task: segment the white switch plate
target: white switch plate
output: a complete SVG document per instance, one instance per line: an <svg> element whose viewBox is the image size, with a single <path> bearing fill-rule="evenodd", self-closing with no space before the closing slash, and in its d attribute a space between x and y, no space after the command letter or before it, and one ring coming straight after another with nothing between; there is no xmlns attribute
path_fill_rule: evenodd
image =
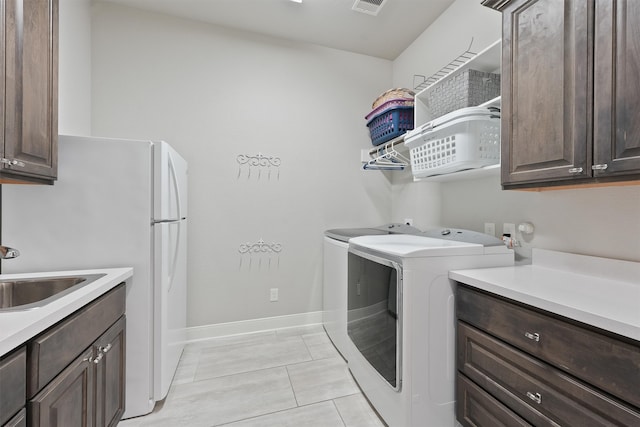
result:
<svg viewBox="0 0 640 427"><path fill-rule="evenodd" d="M512 237L514 238L517 236L515 235L516 231L515 224L511 223L504 223L503 226L503 234L508 234Z"/></svg>
<svg viewBox="0 0 640 427"><path fill-rule="evenodd" d="M495 236L495 223L484 223L484 233L493 236Z"/></svg>
<svg viewBox="0 0 640 427"><path fill-rule="evenodd" d="M278 288L271 288L270 291L270 301L273 302L278 301Z"/></svg>
<svg viewBox="0 0 640 427"><path fill-rule="evenodd" d="M404 220L404 224L411 226L413 226L413 219L411 218L405 218Z"/></svg>

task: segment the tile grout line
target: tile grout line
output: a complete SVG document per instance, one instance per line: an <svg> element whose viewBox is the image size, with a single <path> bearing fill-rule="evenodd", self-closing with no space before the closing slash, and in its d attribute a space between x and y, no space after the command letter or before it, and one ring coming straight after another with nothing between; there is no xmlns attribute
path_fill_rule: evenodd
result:
<svg viewBox="0 0 640 427"><path fill-rule="evenodd" d="M339 416L344 426L346 427L346 421L345 421L343 416L336 404L335 399L332 399L331 401Z"/></svg>
<svg viewBox="0 0 640 427"><path fill-rule="evenodd" d="M291 389L296 403L296 407L300 407L295 391L291 378L290 373L288 369L288 364L285 368Z"/></svg>

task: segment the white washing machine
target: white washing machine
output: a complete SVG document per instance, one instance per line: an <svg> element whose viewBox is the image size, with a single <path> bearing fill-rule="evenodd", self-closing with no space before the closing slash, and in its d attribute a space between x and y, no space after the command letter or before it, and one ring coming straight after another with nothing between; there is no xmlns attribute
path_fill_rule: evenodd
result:
<svg viewBox="0 0 640 427"><path fill-rule="evenodd" d="M392 223L369 228L356 228L334 229L325 231L324 241L323 284L323 325L329 337L342 356L348 360L349 346L347 335L347 266L348 240L354 237L371 235L408 234L420 234L420 230L409 225L398 223Z"/></svg>
<svg viewBox="0 0 640 427"><path fill-rule="evenodd" d="M367 398L390 427L455 427L455 326L454 305L455 283L448 278L448 271L458 269L508 266L514 264L514 253L497 238L468 230L442 229L415 235L393 235L356 237L349 241L347 330L351 352L348 359L348 367Z"/></svg>

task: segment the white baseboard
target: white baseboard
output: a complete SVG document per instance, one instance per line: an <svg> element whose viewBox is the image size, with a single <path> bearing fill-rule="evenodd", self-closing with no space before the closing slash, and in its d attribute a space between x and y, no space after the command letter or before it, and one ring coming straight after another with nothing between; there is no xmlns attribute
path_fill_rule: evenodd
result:
<svg viewBox="0 0 640 427"><path fill-rule="evenodd" d="M190 342L226 336L268 331L276 329L299 327L322 324L322 310L316 312L312 312L289 315L232 322L200 326L192 327L187 328L187 342Z"/></svg>

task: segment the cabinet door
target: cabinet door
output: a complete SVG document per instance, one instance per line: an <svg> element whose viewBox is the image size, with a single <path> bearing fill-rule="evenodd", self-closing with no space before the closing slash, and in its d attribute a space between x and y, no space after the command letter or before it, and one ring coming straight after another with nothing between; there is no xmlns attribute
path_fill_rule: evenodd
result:
<svg viewBox="0 0 640 427"><path fill-rule="evenodd" d="M26 409L23 408L16 416L9 421L2 427L26 427L27 425L26 418Z"/></svg>
<svg viewBox="0 0 640 427"><path fill-rule="evenodd" d="M4 172L35 177L55 178L57 174L57 114L58 0L3 0L5 7L5 97L4 158L21 162L19 165L2 165Z"/></svg>
<svg viewBox="0 0 640 427"><path fill-rule="evenodd" d="M591 61L589 32L593 0L515 0L503 9L502 106L501 159L502 185L568 180L591 175L590 127L591 117L590 65Z"/></svg>
<svg viewBox="0 0 640 427"><path fill-rule="evenodd" d="M58 376L29 402L30 414L30 426L35 427L91 427L93 422L94 394L94 363L92 363L93 347L85 351Z"/></svg>
<svg viewBox="0 0 640 427"><path fill-rule="evenodd" d="M0 425L5 423L25 405L26 397L26 349L23 347L8 356L3 356L0 360Z"/></svg>
<svg viewBox="0 0 640 427"><path fill-rule="evenodd" d="M594 162L596 169L593 174L597 177L632 173L640 174L640 43L640 2L623 0L597 0L595 17L594 94Z"/></svg>
<svg viewBox="0 0 640 427"><path fill-rule="evenodd" d="M100 338L95 342L96 354L100 359L96 364L96 427L107 427L116 426L124 413L125 397L125 317L123 316Z"/></svg>

